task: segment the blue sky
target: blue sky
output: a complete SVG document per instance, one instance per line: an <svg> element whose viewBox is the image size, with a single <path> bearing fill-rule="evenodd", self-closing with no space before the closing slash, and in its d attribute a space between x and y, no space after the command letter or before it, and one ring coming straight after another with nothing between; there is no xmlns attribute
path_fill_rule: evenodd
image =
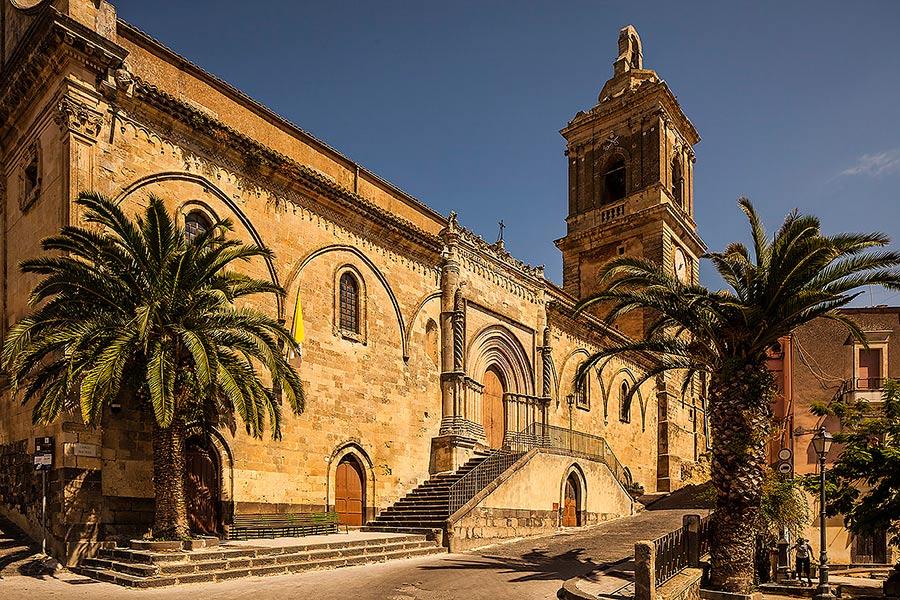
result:
<svg viewBox="0 0 900 600"><path fill-rule="evenodd" d="M703 138L696 148L695 209L700 231L711 250L746 236L746 226L734 202L741 194L751 197L773 230L792 207L821 216L825 231L880 230L900 239L900 2L616 2L436 1L402 2L172 1L112 0L121 16L444 214L456 209L462 223L492 241L500 219L505 220L507 249L528 262L545 265L550 279L561 280L561 258L552 241L565 234L566 188L565 144L558 132L577 111L592 106L603 83L611 75L619 27L634 23L643 39L644 63L667 81ZM900 304L900 293L872 290L861 302ZM708 285L719 285L707 267L701 274Z"/></svg>

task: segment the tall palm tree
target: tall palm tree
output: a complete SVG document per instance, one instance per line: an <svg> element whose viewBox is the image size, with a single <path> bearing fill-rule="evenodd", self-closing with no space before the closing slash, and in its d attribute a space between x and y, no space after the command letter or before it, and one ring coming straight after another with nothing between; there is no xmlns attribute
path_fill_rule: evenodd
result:
<svg viewBox="0 0 900 600"><path fill-rule="evenodd" d="M643 339L616 343L590 357L575 376L584 378L590 369L620 354L640 352L655 355L657 365L643 374L639 384L670 371L682 381L684 394L694 377L704 372L709 381L708 404L712 443L711 478L717 493L712 560L711 583L715 589L746 593L752 587L754 540L762 498L767 442L770 430L774 380L766 366L767 353L796 327L816 318L832 319L845 325L854 337L865 340L857 324L837 310L855 299L861 286L878 285L900 288L900 252L874 249L890 242L883 233L823 235L817 218L790 212L779 231L770 239L751 203L743 197L738 203L749 220L753 250L734 242L722 252L703 256L712 263L730 289L713 292L700 285L684 283L666 273L654 262L628 257L612 259L598 273L600 292L579 302L576 311L603 310L608 324L633 311L642 310L648 324Z"/></svg>
<svg viewBox="0 0 900 600"><path fill-rule="evenodd" d="M144 213L132 220L114 202L94 193L82 193L76 202L83 208L86 227L68 226L41 243L46 255L21 263L21 272L40 276L28 300L34 311L13 326L7 336L0 359L23 403L33 403L33 422L50 423L63 412L79 411L85 424L100 425L105 407L116 400L134 401L153 414L153 482L156 501L153 535L159 539L182 539L189 535L184 482L186 428L231 425L237 412L249 434L261 437L268 420L273 438L280 438L280 402L274 389L280 389L296 414L303 410L304 396L301 381L285 359L282 347L294 343L288 330L270 317L247 306L235 307L234 301L259 293L283 294L279 286L229 270L236 263L271 255L269 250L226 238L232 224L226 220L216 222L211 228L189 240L159 198L151 197ZM260 376L260 368L268 373L274 387L266 387Z"/></svg>

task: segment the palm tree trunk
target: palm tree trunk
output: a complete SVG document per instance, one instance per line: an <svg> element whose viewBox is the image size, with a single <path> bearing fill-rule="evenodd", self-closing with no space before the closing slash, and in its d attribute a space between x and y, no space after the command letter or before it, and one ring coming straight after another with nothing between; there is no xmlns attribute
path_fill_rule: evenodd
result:
<svg viewBox="0 0 900 600"><path fill-rule="evenodd" d="M154 539L184 539L190 536L188 524L186 498L184 482L185 472L185 426L177 417L168 428L162 428L154 422L153 439L153 479L155 499L155 512L153 532Z"/></svg>
<svg viewBox="0 0 900 600"><path fill-rule="evenodd" d="M712 378L710 389L710 414L712 445L711 478L717 493L711 548L711 562L710 585L715 590L739 593L750 593L754 582L754 542L759 525L766 460L766 449L771 423L771 404L774 393L774 381L765 365L749 365L743 368L725 369Z"/></svg>

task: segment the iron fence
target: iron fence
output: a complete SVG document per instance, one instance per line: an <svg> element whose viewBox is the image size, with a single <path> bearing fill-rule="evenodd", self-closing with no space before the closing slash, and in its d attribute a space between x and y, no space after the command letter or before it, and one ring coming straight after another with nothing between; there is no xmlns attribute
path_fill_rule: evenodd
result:
<svg viewBox="0 0 900 600"><path fill-rule="evenodd" d="M691 565L690 547L691 543L690 536L694 535L686 527L682 527L654 540L655 554L655 585L658 587L686 568ZM708 516L700 520L696 542L697 553L696 560L709 553L711 520Z"/></svg>
<svg viewBox="0 0 900 600"><path fill-rule="evenodd" d="M527 452L520 446L515 449L501 449L488 457L452 485L449 494L449 514L452 515L511 466Z"/></svg>

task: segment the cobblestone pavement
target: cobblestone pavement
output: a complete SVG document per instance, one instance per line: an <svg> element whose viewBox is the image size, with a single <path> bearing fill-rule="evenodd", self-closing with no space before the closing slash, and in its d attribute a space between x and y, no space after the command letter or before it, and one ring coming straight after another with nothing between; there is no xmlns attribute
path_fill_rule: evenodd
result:
<svg viewBox="0 0 900 600"><path fill-rule="evenodd" d="M269 577L248 578L218 583L185 585L156 590L132 590L63 572L53 576L31 576L15 569L0 580L0 600L38 599L45 600L89 599L94 600L157 600L163 598L218 600L257 598L261 600L503 600L552 600L565 580L620 561L632 555L634 541L654 538L680 526L682 515L698 510L649 511L589 528L564 531L552 536L519 540L468 553L426 557L339 569ZM0 564L5 563L4 550L0 547Z"/></svg>

